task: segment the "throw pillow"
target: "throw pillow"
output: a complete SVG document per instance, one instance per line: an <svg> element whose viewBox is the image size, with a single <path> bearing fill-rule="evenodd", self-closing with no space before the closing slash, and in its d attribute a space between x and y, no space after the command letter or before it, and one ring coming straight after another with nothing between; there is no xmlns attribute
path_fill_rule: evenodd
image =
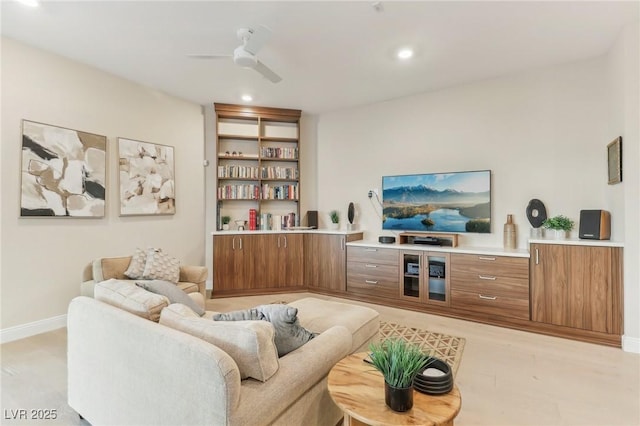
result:
<svg viewBox="0 0 640 426"><path fill-rule="evenodd" d="M179 260L163 252L162 250L152 248L147 250L146 255L146 262L142 278L149 280L155 279L160 280L164 280L176 283L179 281L180 269L180 265Z"/></svg>
<svg viewBox="0 0 640 426"><path fill-rule="evenodd" d="M121 280L111 279L96 284L94 288L94 295L95 299L109 304L127 311L143 318L158 322L162 309L169 305L169 301L167 297L147 291L135 285L130 281L126 280Z"/></svg>
<svg viewBox="0 0 640 426"><path fill-rule="evenodd" d="M292 351L300 347L319 334L313 333L300 326L297 316L298 309L296 308L280 304L269 304L267 305L261 305L251 309L235 311L224 314L217 314L213 316L213 321L231 321L254 320L262 320L270 322L273 326L275 331L275 344L278 350L278 356L283 356Z"/></svg>
<svg viewBox="0 0 640 426"><path fill-rule="evenodd" d="M171 304L161 312L160 323L164 325L202 339L214 345L227 353L235 362L238 367L242 379L251 378L264 382L274 375L279 367L277 351L274 342L274 329L272 325L263 321L214 322L199 317L186 306L179 304Z"/></svg>
<svg viewBox="0 0 640 426"><path fill-rule="evenodd" d="M136 281L135 284L140 287L141 287L150 292L162 295L167 297L171 303L179 303L187 306L193 310L196 314L200 316L204 315L205 310L199 305L181 289L171 282L162 280L150 280L146 281Z"/></svg>
<svg viewBox="0 0 640 426"><path fill-rule="evenodd" d="M127 269L124 273L124 275L131 279L142 279L145 267L147 255L146 256L146 251L139 248L136 248L135 252L131 259L131 260Z"/></svg>

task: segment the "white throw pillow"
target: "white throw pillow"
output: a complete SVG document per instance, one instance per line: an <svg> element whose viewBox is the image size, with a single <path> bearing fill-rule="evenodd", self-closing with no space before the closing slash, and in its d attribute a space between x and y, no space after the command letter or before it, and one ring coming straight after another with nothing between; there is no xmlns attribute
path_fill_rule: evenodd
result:
<svg viewBox="0 0 640 426"><path fill-rule="evenodd" d="M237 364L242 379L251 378L264 382L274 375L279 367L277 350L274 341L274 327L266 321L252 321L218 322L200 317L184 304L172 304L161 311L160 324L167 326L202 339L216 346L226 352Z"/></svg>
<svg viewBox="0 0 640 426"><path fill-rule="evenodd" d="M127 269L124 273L124 275L132 279L143 279L144 272L147 256L146 251L139 248L136 248L135 252L131 260Z"/></svg>
<svg viewBox="0 0 640 426"><path fill-rule="evenodd" d="M155 322L159 321L161 311L169 305L169 299L162 295L153 293L136 286L132 281L111 279L96 284L94 288L94 295L95 299L120 308L140 317L151 320Z"/></svg>
<svg viewBox="0 0 640 426"><path fill-rule="evenodd" d="M148 280L163 280L178 283L180 272L180 264L179 260L163 252L162 250L152 248L147 250L146 255L146 261L142 278Z"/></svg>

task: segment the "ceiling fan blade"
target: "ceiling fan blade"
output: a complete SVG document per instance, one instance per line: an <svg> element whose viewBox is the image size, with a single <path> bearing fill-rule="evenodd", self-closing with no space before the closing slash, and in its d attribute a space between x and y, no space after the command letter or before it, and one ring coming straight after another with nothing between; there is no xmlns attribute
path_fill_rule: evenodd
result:
<svg viewBox="0 0 640 426"><path fill-rule="evenodd" d="M244 46L245 50L255 55L261 50L265 43L270 39L272 32L270 29L262 25L260 25L254 29L250 30L251 34Z"/></svg>
<svg viewBox="0 0 640 426"><path fill-rule="evenodd" d="M257 63L253 70L255 70L261 74L266 78L272 82L275 83L281 82L282 78L269 68L261 62L257 60Z"/></svg>
<svg viewBox="0 0 640 426"><path fill-rule="evenodd" d="M205 54L189 54L187 55L189 58L200 59L214 59L229 58L233 56L231 55L225 55Z"/></svg>

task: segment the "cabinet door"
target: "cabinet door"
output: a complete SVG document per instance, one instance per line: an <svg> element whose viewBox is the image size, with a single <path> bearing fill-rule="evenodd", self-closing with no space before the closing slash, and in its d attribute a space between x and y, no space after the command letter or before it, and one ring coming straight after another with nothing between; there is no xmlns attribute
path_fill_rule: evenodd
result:
<svg viewBox="0 0 640 426"><path fill-rule="evenodd" d="M621 312L621 249L608 247L576 246L549 244L532 244L531 249L531 316L534 321L611 334L620 334L622 329Z"/></svg>
<svg viewBox="0 0 640 426"><path fill-rule="evenodd" d="M342 292L346 291L346 245L345 236L341 235L321 234L305 234L304 249L305 266L304 270L305 282L309 287Z"/></svg>
<svg viewBox="0 0 640 426"><path fill-rule="evenodd" d="M423 277L422 271L423 265L423 257L422 252L416 251L402 251L400 254L400 297L407 300L418 302L423 299L422 295L423 291L422 287Z"/></svg>
<svg viewBox="0 0 640 426"><path fill-rule="evenodd" d="M244 253L242 249L241 237L235 236L215 236L213 242L213 294L220 292L242 289L245 281L245 276Z"/></svg>
<svg viewBox="0 0 640 426"><path fill-rule="evenodd" d="M278 259L279 270L278 287L297 287L304 286L304 279L303 234L283 234L279 236Z"/></svg>

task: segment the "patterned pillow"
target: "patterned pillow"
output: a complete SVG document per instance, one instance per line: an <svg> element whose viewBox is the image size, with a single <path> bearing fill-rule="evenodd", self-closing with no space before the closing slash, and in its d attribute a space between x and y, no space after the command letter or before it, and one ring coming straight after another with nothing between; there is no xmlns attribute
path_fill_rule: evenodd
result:
<svg viewBox="0 0 640 426"><path fill-rule="evenodd" d="M163 252L159 249L149 248L146 253L146 265L145 263L142 279L151 280L163 280L178 283L180 272L180 265L179 260Z"/></svg>
<svg viewBox="0 0 640 426"><path fill-rule="evenodd" d="M142 279L145 267L147 255L145 251L139 248L136 248L135 252L131 259L131 260L127 269L124 273L124 275L131 279Z"/></svg>

